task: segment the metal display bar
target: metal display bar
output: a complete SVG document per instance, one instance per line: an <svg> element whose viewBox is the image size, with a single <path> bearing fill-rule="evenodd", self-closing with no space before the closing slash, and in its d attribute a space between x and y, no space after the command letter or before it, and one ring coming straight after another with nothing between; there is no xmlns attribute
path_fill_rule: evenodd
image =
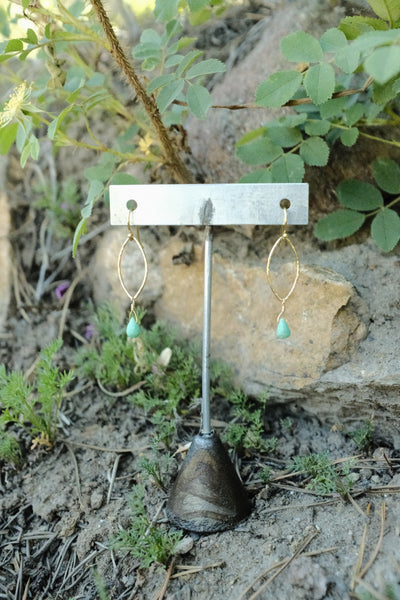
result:
<svg viewBox="0 0 400 600"><path fill-rule="evenodd" d="M283 184L200 184L110 185L110 225L126 225L128 216L127 201L134 199L138 205L134 215L134 225L192 225L196 226L215 225L282 225L282 209L279 202L287 197L291 204L288 214L288 225L303 225L308 223L308 184L301 183Z"/></svg>
<svg viewBox="0 0 400 600"><path fill-rule="evenodd" d="M166 509L171 522L184 529L199 532L221 531L232 527L250 514L251 508L246 492L218 435L212 430L210 410L210 360L212 261L212 225L283 225L283 200L289 200L290 205L286 212L288 225L304 225L308 223L308 185L301 183L286 184L230 184L110 185L110 215L111 225L127 226L129 219L130 225L205 226L204 267L204 298L202 364L202 414L200 431L193 440L189 451L170 492ZM131 222L127 203L132 199L136 203Z"/></svg>

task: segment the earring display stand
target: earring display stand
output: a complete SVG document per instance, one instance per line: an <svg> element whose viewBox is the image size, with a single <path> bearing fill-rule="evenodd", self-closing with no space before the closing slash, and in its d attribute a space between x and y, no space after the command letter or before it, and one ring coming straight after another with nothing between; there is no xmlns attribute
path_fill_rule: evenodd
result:
<svg viewBox="0 0 400 600"><path fill-rule="evenodd" d="M213 244L212 226L217 225L282 225L282 200L289 200L290 206L287 210L287 225L304 225L308 223L308 184L300 183L286 184L197 184L145 185L110 185L110 224L126 226L129 216L128 201L134 199L137 204L134 214L134 226L188 225L205 227L203 340L202 349L202 398L200 430L192 442L184 462L172 487L167 504L167 513L171 522L181 528L202 533L220 531L231 528L249 515L251 508L246 493L227 452L216 433L212 430L210 406L210 357L212 266Z"/></svg>

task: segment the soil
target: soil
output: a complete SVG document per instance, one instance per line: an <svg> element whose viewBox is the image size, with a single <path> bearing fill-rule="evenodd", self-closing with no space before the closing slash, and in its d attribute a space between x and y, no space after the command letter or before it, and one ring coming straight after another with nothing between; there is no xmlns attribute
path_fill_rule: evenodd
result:
<svg viewBox="0 0 400 600"><path fill-rule="evenodd" d="M367 452L362 452L340 426L331 428L293 402L285 406L268 404L265 420L266 438L278 438L277 450L270 455L247 452L239 457L232 454L252 503L251 516L230 530L204 535L186 532L180 551L168 566L154 564L146 570L126 552L113 550L111 544L120 527L128 526L131 513L128 500L134 483L145 482L147 514L161 527L170 528L164 509L168 495L144 477L139 467L140 457L150 456L153 431L143 412L122 398L113 398L87 380L75 380L63 403L59 421L59 436L54 450L30 449L32 440L15 429L24 449L24 465L20 470L1 464L0 485L0 599L48 600L52 599L167 600L246 600L253 599L328 600L400 598L400 448L395 448L376 430ZM5 333L0 336L0 362L29 374L41 348L61 334L65 343L58 356L60 368L70 368L75 350L87 341L83 334L91 319L93 288L86 266L97 241L85 243L76 262L70 259L69 242L49 235L43 212L32 207L29 186L35 169L20 171L13 159L9 165L7 188L14 198L12 239L15 272L14 295ZM352 460L350 474L352 489L344 498L336 492L323 495L311 491L304 476L295 476L286 469L293 457L326 451L334 462ZM242 20L219 22L229 42L244 34ZM181 422L179 440L183 446L198 432L192 414L190 423ZM71 295L57 301L53 290L66 279L76 284ZM226 407L214 402L213 415L221 432L228 417ZM96 212L99 232L108 221L106 209ZM183 459L178 451L170 475L171 483ZM271 469L270 483L264 484L259 474L265 466ZM356 415L345 424L348 430L361 426ZM49 269L59 270L52 281L44 265L50 255ZM56 164L58 172L67 175L65 165Z"/></svg>

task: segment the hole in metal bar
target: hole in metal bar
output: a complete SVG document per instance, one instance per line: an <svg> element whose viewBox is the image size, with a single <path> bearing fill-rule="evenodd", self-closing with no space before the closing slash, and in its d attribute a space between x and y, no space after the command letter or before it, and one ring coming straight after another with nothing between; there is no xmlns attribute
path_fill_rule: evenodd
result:
<svg viewBox="0 0 400 600"><path fill-rule="evenodd" d="M289 199L285 198L280 201L280 207L283 209L289 209L291 205L291 203Z"/></svg>
<svg viewBox="0 0 400 600"><path fill-rule="evenodd" d="M136 201L132 199L131 199L127 201L126 206L128 210L132 211L136 209L137 207L138 206Z"/></svg>

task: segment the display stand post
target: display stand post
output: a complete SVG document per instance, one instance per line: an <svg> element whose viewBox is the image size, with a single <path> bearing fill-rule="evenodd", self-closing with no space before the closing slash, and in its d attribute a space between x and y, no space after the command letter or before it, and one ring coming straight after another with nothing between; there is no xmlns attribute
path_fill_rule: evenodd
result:
<svg viewBox="0 0 400 600"><path fill-rule="evenodd" d="M167 513L172 523L188 531L205 532L221 531L232 527L250 514L250 505L244 488L225 448L212 428L210 405L210 363L211 309L213 225L282 225L282 200L289 199L290 205L287 214L288 225L303 225L308 223L308 184L206 184L158 185L110 185L110 225L127 225L129 212L127 201L134 199L137 204L134 214L134 224L154 226L161 225L192 225L205 227L203 340L202 351L202 409L200 430L193 440L184 462L171 490L167 505Z"/></svg>

